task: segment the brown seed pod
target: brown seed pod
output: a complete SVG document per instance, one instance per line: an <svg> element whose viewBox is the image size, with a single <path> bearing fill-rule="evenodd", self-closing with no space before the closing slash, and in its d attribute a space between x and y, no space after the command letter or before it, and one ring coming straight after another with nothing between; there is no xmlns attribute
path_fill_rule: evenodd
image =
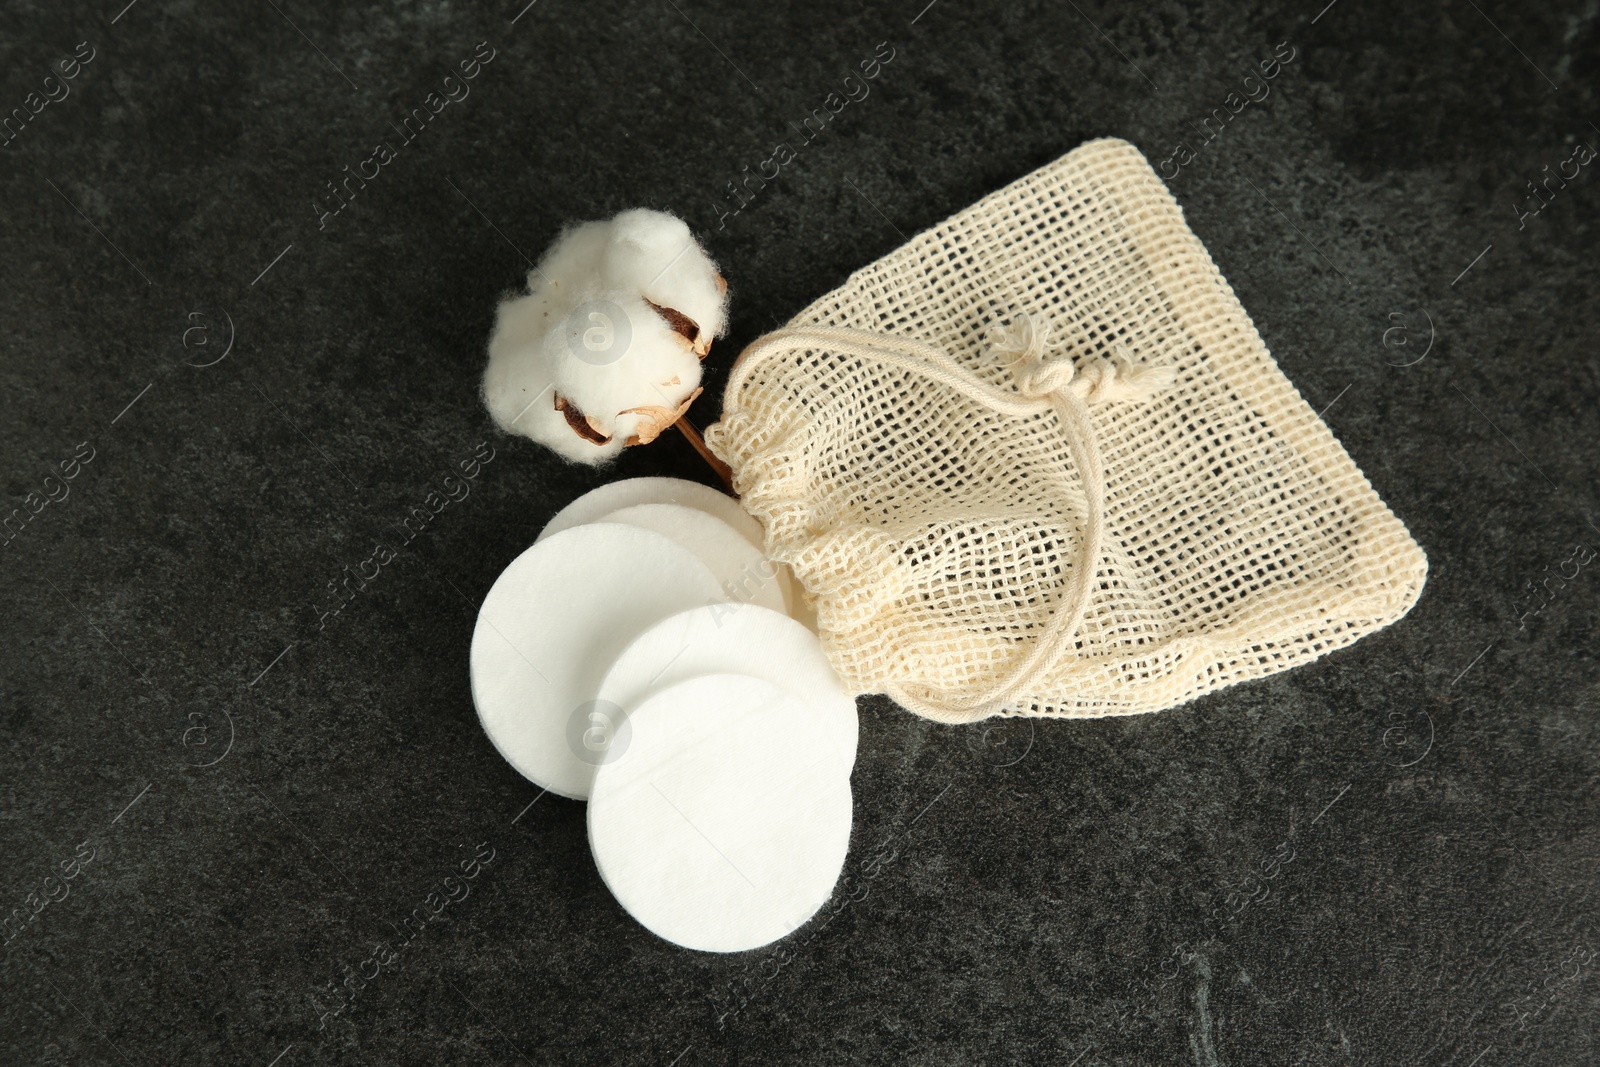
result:
<svg viewBox="0 0 1600 1067"><path fill-rule="evenodd" d="M648 417L636 428L636 432L625 441L625 445L630 446L651 443L662 433L685 415L693 401L703 392L702 388L697 388L674 409L663 406L647 406L628 409L618 414L640 414Z"/></svg>
<svg viewBox="0 0 1600 1067"><path fill-rule="evenodd" d="M602 445L611 441L611 435L602 432L594 423L592 419L584 415L574 406L558 393L554 393L554 408L563 414L568 424L577 435L597 445Z"/></svg>

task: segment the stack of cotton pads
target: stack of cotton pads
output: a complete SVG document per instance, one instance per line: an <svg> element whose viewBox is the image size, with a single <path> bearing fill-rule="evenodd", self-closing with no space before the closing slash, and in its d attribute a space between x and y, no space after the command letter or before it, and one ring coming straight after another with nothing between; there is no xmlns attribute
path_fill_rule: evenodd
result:
<svg viewBox="0 0 1600 1067"><path fill-rule="evenodd" d="M553 518L533 545L506 568L483 602L471 647L472 690L482 727L516 771L551 792L587 801L590 844L601 876L623 907L653 933L678 944L708 952L759 948L795 930L826 902L843 866L851 824L850 776L859 732L855 704L829 665L816 634L790 614L798 604L780 570L764 559L760 527L731 497L697 484L663 477L611 483L576 500Z"/></svg>

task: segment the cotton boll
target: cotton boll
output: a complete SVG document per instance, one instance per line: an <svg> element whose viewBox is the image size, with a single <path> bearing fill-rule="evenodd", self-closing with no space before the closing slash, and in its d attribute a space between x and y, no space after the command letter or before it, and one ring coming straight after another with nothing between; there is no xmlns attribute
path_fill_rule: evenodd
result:
<svg viewBox="0 0 1600 1067"><path fill-rule="evenodd" d="M641 209L625 212L610 221L585 223L565 231L528 275L530 294L505 301L500 307L483 382L484 400L499 427L535 439L570 460L598 465L614 457L626 446L648 443L683 414L699 391L700 365L716 335L726 329L726 285L684 222L668 214Z"/></svg>
<svg viewBox="0 0 1600 1067"><path fill-rule="evenodd" d="M568 405L565 417L574 436L611 439L625 444L648 443L680 415L687 402L698 393L702 366L686 340L640 296L616 291L597 293L574 312L567 329L552 331L542 341L545 363L551 367L554 392ZM610 346L601 348L599 358L580 358L590 352L582 337L591 331ZM574 411L583 418L576 427Z"/></svg>
<svg viewBox="0 0 1600 1067"><path fill-rule="evenodd" d="M697 327L693 339L698 356L705 357L713 339L726 333L726 284L713 263L682 220L662 212L638 209L619 214L612 222L613 231L604 266L608 285L634 290L659 307L687 317Z"/></svg>

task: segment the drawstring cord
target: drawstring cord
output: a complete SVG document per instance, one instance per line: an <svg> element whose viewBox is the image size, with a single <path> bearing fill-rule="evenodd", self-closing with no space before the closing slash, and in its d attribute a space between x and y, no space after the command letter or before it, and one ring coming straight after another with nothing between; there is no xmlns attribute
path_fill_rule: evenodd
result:
<svg viewBox="0 0 1600 1067"><path fill-rule="evenodd" d="M844 353L919 375L950 388L1002 415L1029 416L1053 410L1079 475L1086 501L1082 558L1069 577L1060 602L1037 641L1006 677L978 694L950 703L934 704L896 684L888 687L888 695L910 710L937 719L949 719L952 713L997 712L1010 700L1030 694L1075 638L1093 593L1105 533L1103 461L1087 406L1092 403L1146 400L1171 384L1176 376L1172 367L1136 364L1122 352L1078 364L1067 353L1050 350L1050 318L1022 312L1009 325L992 327L986 337L991 355L1011 369L1016 391L998 388L979 380L939 348L899 335L835 327L797 327L764 335L745 349L730 374L728 396L738 395L762 357L773 352L815 349Z"/></svg>

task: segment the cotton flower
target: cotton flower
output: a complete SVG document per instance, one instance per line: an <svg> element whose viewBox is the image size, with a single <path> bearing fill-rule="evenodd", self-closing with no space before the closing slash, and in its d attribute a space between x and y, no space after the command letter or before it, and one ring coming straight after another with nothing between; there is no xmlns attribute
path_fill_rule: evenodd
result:
<svg viewBox="0 0 1600 1067"><path fill-rule="evenodd" d="M626 446L648 443L677 420L700 393L701 365L714 339L726 330L726 283L683 221L665 213L635 208L604 222L587 222L565 231L528 276L529 293L506 300L499 309L483 384L484 402L500 428L529 437L575 462L599 464L614 458Z"/></svg>

